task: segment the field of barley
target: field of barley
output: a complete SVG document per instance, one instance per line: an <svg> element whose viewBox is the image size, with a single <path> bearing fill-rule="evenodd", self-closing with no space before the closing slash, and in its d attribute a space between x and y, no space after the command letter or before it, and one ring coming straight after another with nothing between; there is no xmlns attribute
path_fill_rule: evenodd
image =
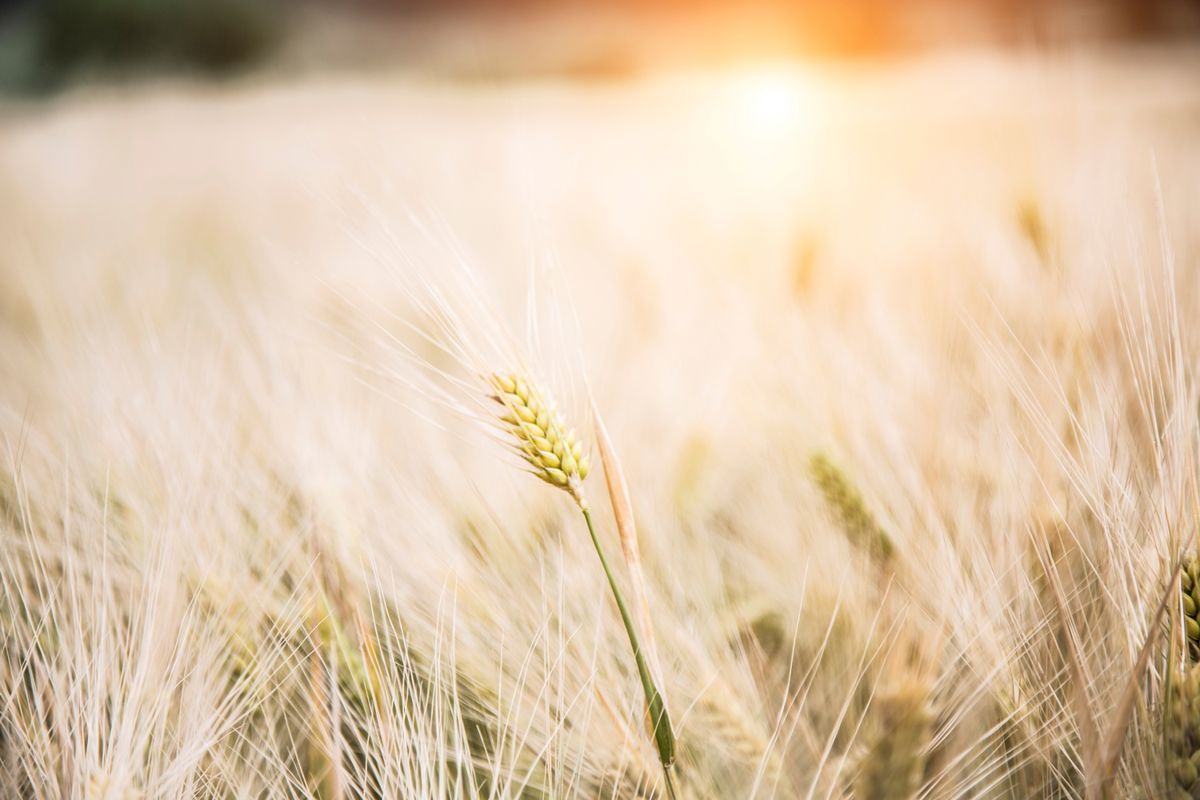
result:
<svg viewBox="0 0 1200 800"><path fill-rule="evenodd" d="M1200 513L1200 52L1139 50L1052 57L962 53L856 65L777 63L595 83L550 79L485 84L379 74L79 89L47 102L0 105L0 797L105 800L200 798L1200 798L1200 563L1193 561ZM585 502L638 636L643 676L580 508ZM664 715L647 714L648 684L661 692L674 750L664 755Z"/></svg>

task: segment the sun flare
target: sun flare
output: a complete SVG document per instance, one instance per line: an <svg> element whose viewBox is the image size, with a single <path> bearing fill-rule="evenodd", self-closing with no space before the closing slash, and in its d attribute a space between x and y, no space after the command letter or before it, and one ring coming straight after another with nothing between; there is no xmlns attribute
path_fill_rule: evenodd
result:
<svg viewBox="0 0 1200 800"><path fill-rule="evenodd" d="M771 135L795 132L804 121L812 105L811 90L796 71L782 68L767 68L739 76L737 83L741 116L745 125L763 134Z"/></svg>

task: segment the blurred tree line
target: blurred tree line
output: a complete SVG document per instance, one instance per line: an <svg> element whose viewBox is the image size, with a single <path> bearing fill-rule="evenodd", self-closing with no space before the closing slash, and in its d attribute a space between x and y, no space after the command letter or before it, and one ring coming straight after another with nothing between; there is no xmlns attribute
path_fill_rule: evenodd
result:
<svg viewBox="0 0 1200 800"><path fill-rule="evenodd" d="M1106 39L1196 35L1200 27L1200 0L0 0L0 90L47 91L81 76L116 75L164 70L227 74L255 64L287 37L295 12L327 10L362 17L369 26L379 19L408 20L447 15L505 17L601 8L633 16L645 12L685 15L718 9L734 14L767 9L785 23L796 51L841 54L870 53L913 45L915 27L923 24L938 31L914 45L965 35L968 28L985 29L994 42L1036 42L1040 31L1052 35L1068 16Z"/></svg>
<svg viewBox="0 0 1200 800"><path fill-rule="evenodd" d="M98 74L115 75L147 71L176 70L221 74L244 68L267 54L284 36L286 17L284 5L276 0L0 0L0 88L30 91L50 90L77 76Z"/></svg>

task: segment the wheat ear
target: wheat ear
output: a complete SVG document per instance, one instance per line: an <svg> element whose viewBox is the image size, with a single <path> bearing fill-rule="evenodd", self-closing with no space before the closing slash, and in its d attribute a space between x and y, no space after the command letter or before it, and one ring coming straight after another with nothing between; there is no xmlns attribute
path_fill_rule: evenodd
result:
<svg viewBox="0 0 1200 800"><path fill-rule="evenodd" d="M1168 781L1168 793L1170 800L1189 800L1200 792L1200 666L1192 666L1175 680L1168 696L1169 704L1166 712L1165 739L1165 757Z"/></svg>
<svg viewBox="0 0 1200 800"><path fill-rule="evenodd" d="M909 800L916 796L922 777L933 724L933 717L929 703L929 686L923 681L914 679L885 694L876 697L873 706L879 725L877 736L860 760L854 795L861 800Z"/></svg>
<svg viewBox="0 0 1200 800"><path fill-rule="evenodd" d="M1183 624L1191 662L1200 661L1200 557L1194 556L1184 562L1181 572L1181 599L1183 615Z"/></svg>
<svg viewBox="0 0 1200 800"><path fill-rule="evenodd" d="M533 383L517 375L495 373L488 380L493 390L492 398L505 408L500 417L515 441L515 449L531 468L532 474L551 485L566 490L584 510L587 506L582 491L582 482L589 473L589 462L573 430L567 429L555 405L540 392Z"/></svg>
<svg viewBox="0 0 1200 800"><path fill-rule="evenodd" d="M533 381L515 373L494 373L486 379L493 391L492 398L504 408L500 418L513 438L515 450L530 467L534 475L549 484L567 492L580 508L630 642L636 666L644 691L653 737L663 769L667 793L674 800L675 792L672 769L675 758L675 738L663 698L656 685L638 636L635 624L596 532L589 505L583 492L583 482L589 473L589 463L582 444L564 423L555 406Z"/></svg>
<svg viewBox="0 0 1200 800"><path fill-rule="evenodd" d="M781 781L786 781L783 762L770 739L762 732L760 723L748 710L726 680L718 674L698 701L697 710L705 726L730 746L739 758L748 763L760 765L766 785L776 785Z"/></svg>
<svg viewBox="0 0 1200 800"><path fill-rule="evenodd" d="M878 523L868 508L859 490L843 471L821 452L812 455L809 464L809 474L840 523L847 536L854 545L864 549L885 564L891 560L895 549L891 537Z"/></svg>

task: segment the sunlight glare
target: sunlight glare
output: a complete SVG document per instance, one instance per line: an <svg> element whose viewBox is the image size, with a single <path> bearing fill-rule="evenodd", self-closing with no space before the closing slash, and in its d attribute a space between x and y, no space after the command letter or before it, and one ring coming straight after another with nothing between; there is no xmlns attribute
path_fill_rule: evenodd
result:
<svg viewBox="0 0 1200 800"><path fill-rule="evenodd" d="M796 73L782 68L757 70L739 77L737 82L738 114L747 128L761 136L770 137L795 133L804 119L808 99L804 84Z"/></svg>
<svg viewBox="0 0 1200 800"><path fill-rule="evenodd" d="M719 160L725 169L726 191L743 190L758 202L771 203L779 200L778 194L798 182L798 176L804 172L812 157L814 137L820 129L821 103L811 76L796 64L778 64L727 73L722 81L718 103L714 108L717 123L712 129L719 142Z"/></svg>

